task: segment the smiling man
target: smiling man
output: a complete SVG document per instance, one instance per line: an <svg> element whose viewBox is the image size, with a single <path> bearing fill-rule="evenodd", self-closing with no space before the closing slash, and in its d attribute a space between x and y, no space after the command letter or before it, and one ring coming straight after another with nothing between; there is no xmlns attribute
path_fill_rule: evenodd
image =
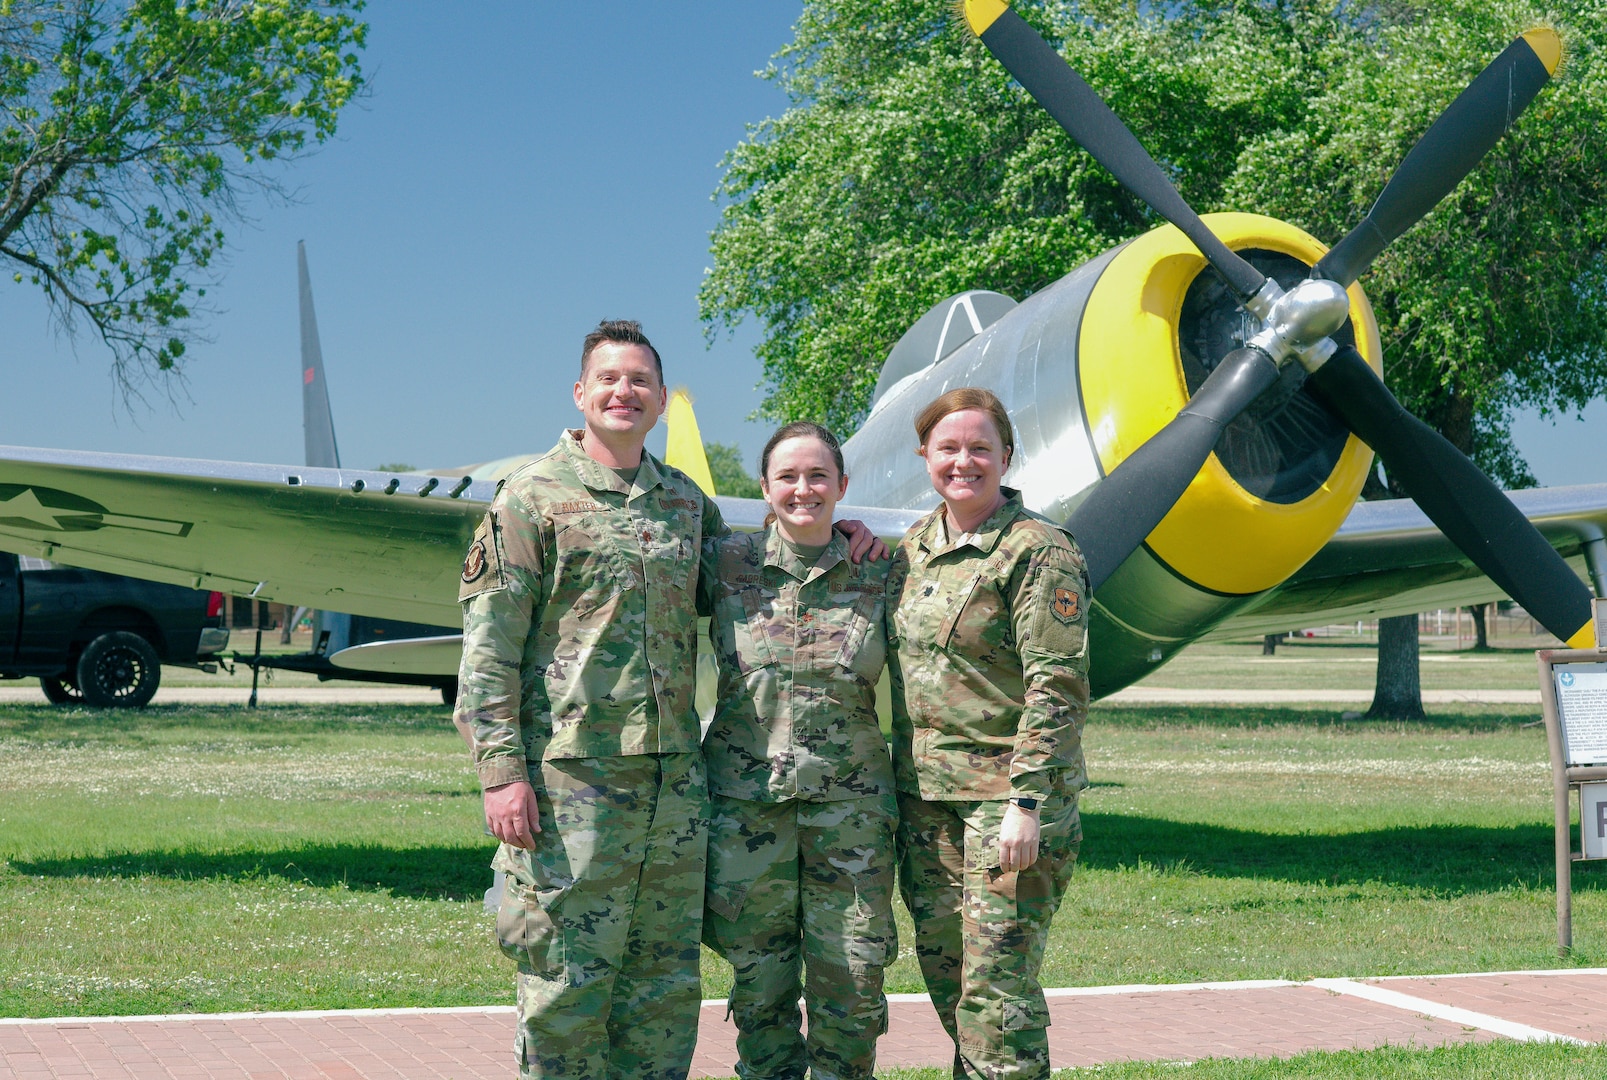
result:
<svg viewBox="0 0 1607 1080"><path fill-rule="evenodd" d="M700 538L727 532L716 505L688 477L645 452L644 439L667 405L660 358L636 321L605 321L586 337L574 397L584 426L566 432L553 450L505 479L471 545L462 572L465 635L456 720L471 733L489 829L502 842L493 864L508 876L496 927L501 947L517 964L520 1076L685 1078L695 1046L700 989L698 920L703 908L707 799L694 698Z"/></svg>

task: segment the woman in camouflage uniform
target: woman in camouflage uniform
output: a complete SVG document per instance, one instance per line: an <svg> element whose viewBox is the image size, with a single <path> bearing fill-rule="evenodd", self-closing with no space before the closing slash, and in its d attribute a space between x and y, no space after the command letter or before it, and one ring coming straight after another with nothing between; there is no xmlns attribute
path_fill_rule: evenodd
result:
<svg viewBox="0 0 1607 1080"><path fill-rule="evenodd" d="M934 1006L956 1046L954 1077L1035 1078L1049 1076L1046 1004L1038 976L1051 919L1069 879L1081 836L1076 795L1086 783L1080 739L1088 702L1086 634L1088 587L1085 565L1071 537L1055 523L1023 508L1019 493L1000 484L1014 447L1010 420L998 398L987 390L960 387L937 398L915 420L921 455L943 505L913 525L896 552L888 592L895 609L893 640L893 751L898 795L900 886L914 920L917 956Z"/></svg>
<svg viewBox="0 0 1607 1080"><path fill-rule="evenodd" d="M816 424L785 426L768 441L761 460L761 486L773 513L766 529L709 540L704 547L706 582L717 583L710 632L719 664L719 701L704 744L712 806L703 939L735 968L730 1004L737 1026L741 1077L801 1080L807 1067L816 1080L872 1080L876 1037L886 1028L883 967L897 952L891 904L894 882L892 769L875 708L875 688L886 658L886 560L850 563L842 537L832 531L832 513L848 484L836 438ZM810 1010L807 1043L800 1031L799 992Z"/></svg>

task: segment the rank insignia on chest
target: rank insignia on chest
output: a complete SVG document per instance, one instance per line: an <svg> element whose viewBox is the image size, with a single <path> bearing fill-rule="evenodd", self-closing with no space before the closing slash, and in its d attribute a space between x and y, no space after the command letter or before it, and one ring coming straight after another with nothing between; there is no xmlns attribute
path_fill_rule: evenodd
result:
<svg viewBox="0 0 1607 1080"><path fill-rule="evenodd" d="M1055 616L1064 622L1071 622L1078 616L1080 607L1077 593L1070 589L1061 587L1054 589L1051 607Z"/></svg>
<svg viewBox="0 0 1607 1080"><path fill-rule="evenodd" d="M465 559L460 580L467 584L475 582L485 574L487 566L487 561L484 540L476 539L471 546Z"/></svg>

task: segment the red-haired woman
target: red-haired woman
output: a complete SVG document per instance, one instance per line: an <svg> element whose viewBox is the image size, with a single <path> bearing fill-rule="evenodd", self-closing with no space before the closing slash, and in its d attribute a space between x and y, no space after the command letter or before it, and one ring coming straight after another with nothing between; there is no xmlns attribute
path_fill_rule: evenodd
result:
<svg viewBox="0 0 1607 1080"><path fill-rule="evenodd" d="M960 388L938 397L915 420L920 451L942 505L913 526L896 551L888 592L895 607L893 654L893 748L899 809L900 888L914 919L917 954L934 1006L956 1045L954 1076L994 1079L1048 1077L1047 1007L1038 978L1049 925L1072 870L1081 836L1076 797L1086 782L1080 738L1088 702L1086 630L1089 593L1085 564L1073 540L1059 525L1024 508L1019 493L1001 484L1014 448L1011 422L999 399L986 389Z"/></svg>

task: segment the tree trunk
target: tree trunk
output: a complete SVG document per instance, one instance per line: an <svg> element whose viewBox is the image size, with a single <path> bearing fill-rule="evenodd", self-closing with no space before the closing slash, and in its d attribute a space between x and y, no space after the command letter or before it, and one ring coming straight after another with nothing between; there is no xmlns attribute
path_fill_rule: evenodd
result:
<svg viewBox="0 0 1607 1080"><path fill-rule="evenodd" d="M1275 655L1277 643L1284 636L1281 634L1266 634L1263 639L1263 655L1268 656Z"/></svg>
<svg viewBox="0 0 1607 1080"><path fill-rule="evenodd" d="M1485 605L1475 605L1469 609L1471 615L1477 641L1473 647L1474 651L1481 652L1489 650L1486 621L1486 613L1487 609Z"/></svg>
<svg viewBox="0 0 1607 1080"><path fill-rule="evenodd" d="M1379 647L1374 699L1366 717L1384 719L1420 719L1424 718L1419 671L1419 618L1417 614L1379 619Z"/></svg>

